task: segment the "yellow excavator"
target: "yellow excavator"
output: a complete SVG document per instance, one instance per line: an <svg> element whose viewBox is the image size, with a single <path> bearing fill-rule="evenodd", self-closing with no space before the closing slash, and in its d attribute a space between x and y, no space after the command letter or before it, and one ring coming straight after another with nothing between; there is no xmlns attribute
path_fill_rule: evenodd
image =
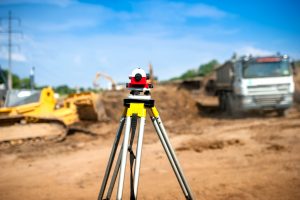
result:
<svg viewBox="0 0 300 200"><path fill-rule="evenodd" d="M86 92L70 95L59 104L56 99L54 91L50 86L41 90L14 90L8 91L4 105L4 107L0 108L0 143L11 143L9 144L21 143L25 140L46 139L62 139L67 135L68 129L71 125L81 120L92 120L94 121L101 120L106 117L104 108L102 104L98 104L96 95L90 92Z"/></svg>
<svg viewBox="0 0 300 200"><path fill-rule="evenodd" d="M97 71L96 76L93 82L93 86L96 88L100 88L99 87L98 81L100 77L102 77L107 80L111 83L112 90L116 90L116 83L109 75L102 73L98 72Z"/></svg>

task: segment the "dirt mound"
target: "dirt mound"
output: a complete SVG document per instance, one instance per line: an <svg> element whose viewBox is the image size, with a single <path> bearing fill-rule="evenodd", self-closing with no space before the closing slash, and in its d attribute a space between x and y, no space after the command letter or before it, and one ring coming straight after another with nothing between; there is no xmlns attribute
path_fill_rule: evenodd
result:
<svg viewBox="0 0 300 200"><path fill-rule="evenodd" d="M58 124L44 123L38 123L36 124L17 124L13 126L6 126L0 127L0 131L1 133L0 138L0 142L8 142L12 144L13 145L18 144L22 144L24 141L32 139L35 140L45 139L46 140L52 140L56 138L64 137L66 133L66 131L64 127Z"/></svg>
<svg viewBox="0 0 300 200"><path fill-rule="evenodd" d="M265 148L268 150L273 151L278 151L276 152L281 151L282 151L286 149L286 147L282 145L278 144L271 144Z"/></svg>
<svg viewBox="0 0 300 200"><path fill-rule="evenodd" d="M187 91L183 90L179 90L174 86L156 86L152 91L151 95L155 102L157 108L160 114L163 119L177 119L195 117L198 111L197 112L196 102L192 99ZM110 119L115 121L119 120L121 115L123 111L123 99L126 98L129 92L126 90L122 91L108 91L101 94L101 98L107 114Z"/></svg>
<svg viewBox="0 0 300 200"><path fill-rule="evenodd" d="M103 102L103 105L108 118L111 121L118 121L120 118L122 114L124 108L123 105L123 99L127 97L128 92L124 90L120 91L106 91L101 94L99 99Z"/></svg>
<svg viewBox="0 0 300 200"><path fill-rule="evenodd" d="M242 145L243 145L243 142L238 139L219 140L213 139L197 139L193 138L189 140L180 144L177 148L176 146L176 151L186 151L191 150L197 152L202 152L206 150L213 150L222 149L229 146Z"/></svg>
<svg viewBox="0 0 300 200"><path fill-rule="evenodd" d="M196 101L194 101L191 97L189 92L185 90L178 90L177 87L171 86L166 86L162 87L158 87L153 91L152 96L156 101L156 105L163 119L173 119L175 120L185 118L189 118L198 116L198 111L196 105Z"/></svg>

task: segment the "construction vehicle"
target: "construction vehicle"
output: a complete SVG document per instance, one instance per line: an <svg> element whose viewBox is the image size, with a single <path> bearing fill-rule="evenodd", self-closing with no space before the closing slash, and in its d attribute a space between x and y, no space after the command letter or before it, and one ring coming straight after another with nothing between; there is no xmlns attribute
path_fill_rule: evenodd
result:
<svg viewBox="0 0 300 200"><path fill-rule="evenodd" d="M226 111L230 114L238 114L246 111L253 110L263 111L268 110L277 111L278 115L284 115L284 111L292 105L293 101L294 85L293 76L288 55L277 55L275 56L258 57L246 56L238 58L234 58L226 62L221 66L216 69L216 94L219 99L219 104L221 109Z"/></svg>
<svg viewBox="0 0 300 200"><path fill-rule="evenodd" d="M14 90L8 91L4 106L5 107L0 108L0 143L15 143L22 142L25 140L46 139L63 139L67 134L69 129L72 125L80 120L99 120L101 114L105 114L97 109L97 99L95 95L89 92L69 95L61 104L58 104L53 90L50 86L41 90ZM35 128L40 124L41 128Z"/></svg>
<svg viewBox="0 0 300 200"><path fill-rule="evenodd" d="M100 96L92 92L79 92L81 93L76 93L68 95L69 96L64 99L64 107L75 106L78 114L79 120L90 121L107 121L108 119L104 106L100 98Z"/></svg>
<svg viewBox="0 0 300 200"><path fill-rule="evenodd" d="M98 72L97 71L96 76L93 82L93 86L96 88L100 88L99 87L98 81L100 77L102 77L107 80L111 83L111 88L112 90L116 90L116 82L109 76L103 73Z"/></svg>

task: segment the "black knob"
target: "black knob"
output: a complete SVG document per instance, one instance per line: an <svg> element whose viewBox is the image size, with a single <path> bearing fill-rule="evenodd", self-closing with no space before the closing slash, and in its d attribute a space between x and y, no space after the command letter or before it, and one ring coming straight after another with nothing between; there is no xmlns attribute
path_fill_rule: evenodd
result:
<svg viewBox="0 0 300 200"><path fill-rule="evenodd" d="M142 75L139 73L138 72L135 76L135 80L138 82L142 79Z"/></svg>

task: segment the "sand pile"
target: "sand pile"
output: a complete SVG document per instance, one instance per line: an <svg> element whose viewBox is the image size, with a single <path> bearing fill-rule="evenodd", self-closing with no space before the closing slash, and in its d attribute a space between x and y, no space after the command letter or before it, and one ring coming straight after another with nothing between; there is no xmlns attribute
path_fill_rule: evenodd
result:
<svg viewBox="0 0 300 200"><path fill-rule="evenodd" d="M165 119L177 119L195 117L198 113L196 103L190 96L188 92L184 90L179 90L174 86L156 86L152 91L151 95L155 102L156 106L159 111L162 118ZM129 92L126 90L124 91L108 91L101 94L101 98L105 107L106 112L109 118L115 121L119 119L123 110L123 99L127 97Z"/></svg>

